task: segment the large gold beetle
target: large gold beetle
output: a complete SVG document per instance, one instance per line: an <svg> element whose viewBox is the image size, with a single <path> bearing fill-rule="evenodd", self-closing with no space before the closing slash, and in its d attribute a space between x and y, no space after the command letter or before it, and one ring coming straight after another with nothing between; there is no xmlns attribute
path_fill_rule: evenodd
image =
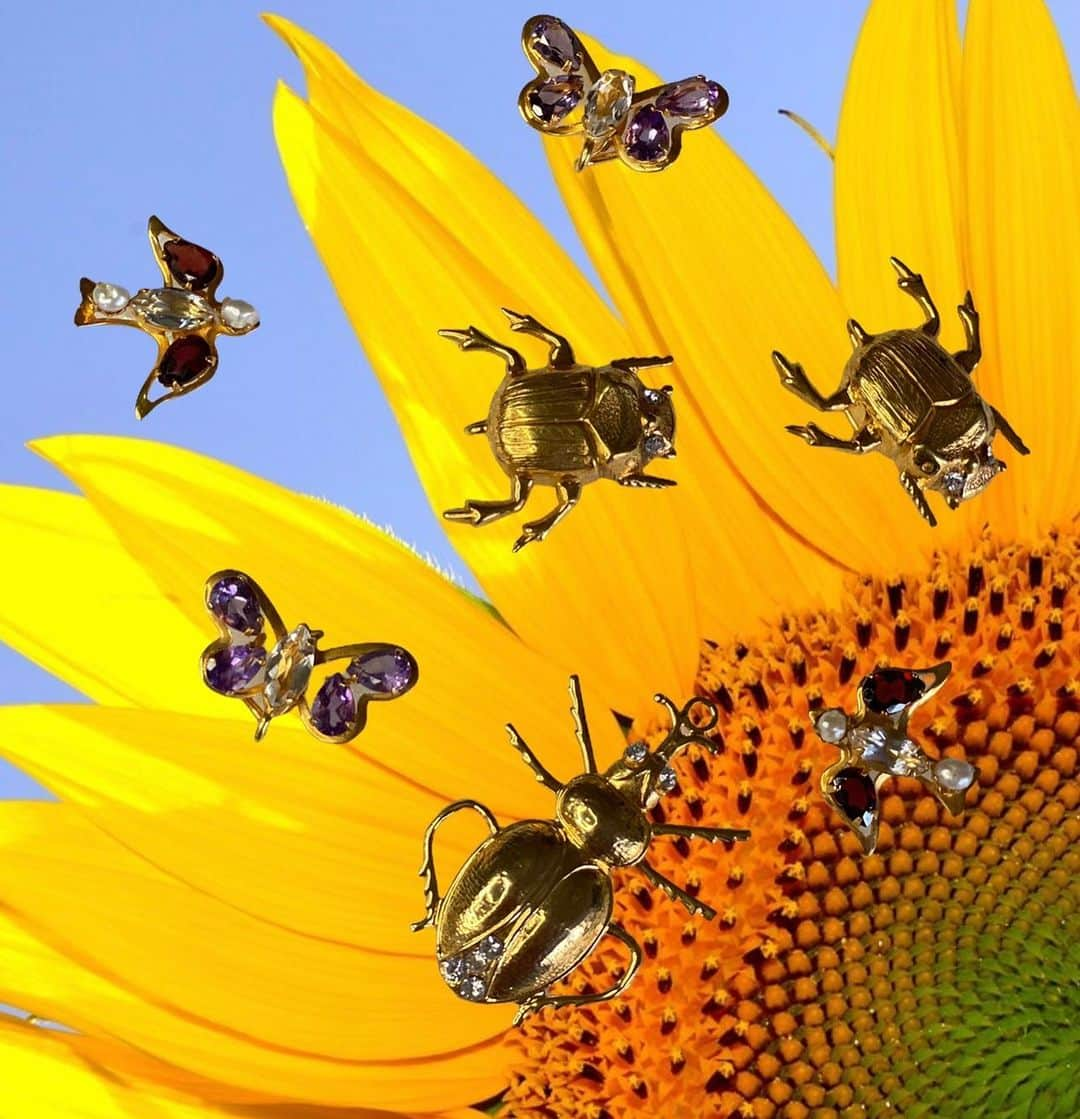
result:
<svg viewBox="0 0 1080 1119"><path fill-rule="evenodd" d="M548 366L529 370L522 355L473 327L438 332L464 349L496 354L506 363L506 376L494 394L487 419L472 423L465 429L468 434L486 434L495 459L511 479L511 495L504 501L468 500L464 506L443 512L446 519L479 527L522 509L534 484L554 486L559 502L545 517L525 524L513 550L543 539L579 500L582 486L603 477L631 487L660 488L676 485L672 480L645 474L644 468L652 459L673 457L675 420L668 385L658 390L645 387L636 373L643 368L671 364L672 357L628 357L597 367L578 364L570 343L529 316L504 309L512 329L545 340L550 350Z"/></svg>
<svg viewBox="0 0 1080 1119"><path fill-rule="evenodd" d="M549 773L511 724L507 726L510 740L541 783L557 795L555 820L525 820L500 829L491 811L473 799L447 805L432 821L425 834L420 874L425 880L426 914L412 929L435 925L437 958L443 978L461 998L484 1003L517 1002L516 1024L540 1008L590 1004L616 998L631 982L642 958L639 945L613 918L613 867L633 867L691 912L712 919L717 913L657 872L645 859L652 837L665 835L728 842L748 838L746 830L651 823L646 811L677 784L669 761L692 741L715 752L716 746L705 734L718 720L714 705L694 698L680 710L664 695L654 697L669 711L673 725L661 745L651 753L643 741L630 744L622 757L601 774L597 770L577 676L570 677L571 709L587 772L564 784ZM433 857L433 837L444 819L467 807L479 812L492 832L459 870L444 897L439 896ZM606 933L622 941L630 953L629 965L611 989L582 995L548 996L548 988L580 965ZM689 713L696 703L707 709L710 718L702 727L692 724Z"/></svg>
<svg viewBox="0 0 1080 1119"><path fill-rule="evenodd" d="M950 355L937 340L941 319L921 276L894 257L890 260L898 274L898 287L916 300L927 318L919 329L897 329L872 336L853 318L847 325L854 351L845 368L839 389L826 398L811 384L803 368L775 351L772 356L784 385L806 403L822 411L845 411L856 433L849 439L835 437L814 424L790 426L786 429L812 445L860 453L877 450L889 457L900 471L900 482L924 518L933 526L937 522L923 491L940 491L951 509L979 493L1006 465L995 457L990 446L998 429L1019 453L1027 455L1028 448L997 409L983 400L973 385L972 374L981 357L979 318L969 291L958 310L967 337L966 349Z"/></svg>

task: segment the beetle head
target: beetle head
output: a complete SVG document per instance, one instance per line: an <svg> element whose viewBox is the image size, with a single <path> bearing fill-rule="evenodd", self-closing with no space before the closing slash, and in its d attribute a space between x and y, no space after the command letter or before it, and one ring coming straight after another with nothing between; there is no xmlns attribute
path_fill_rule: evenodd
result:
<svg viewBox="0 0 1080 1119"><path fill-rule="evenodd" d="M995 476L1006 469L1006 464L995 457L989 443L984 443L973 453L938 463L935 479L928 486L942 493L950 508L955 509L963 502L982 492Z"/></svg>
<svg viewBox="0 0 1080 1119"><path fill-rule="evenodd" d="M642 448L647 460L659 457L671 458L675 455L673 443L675 430L675 418L671 400L672 386L666 385L659 390L647 388L643 390L642 401L643 438Z"/></svg>
<svg viewBox="0 0 1080 1119"><path fill-rule="evenodd" d="M705 735L715 725L718 717L716 708L711 702L701 699L692 699L680 710L666 697L659 694L654 698L668 710L672 718L672 726L663 742L652 752L644 741L633 742L626 749L622 757L606 771L606 778L639 812L653 808L661 796L674 790L677 784L677 776L670 763L679 752L693 741L714 753L717 745ZM690 710L696 703L708 712L705 723L696 727L689 718Z"/></svg>

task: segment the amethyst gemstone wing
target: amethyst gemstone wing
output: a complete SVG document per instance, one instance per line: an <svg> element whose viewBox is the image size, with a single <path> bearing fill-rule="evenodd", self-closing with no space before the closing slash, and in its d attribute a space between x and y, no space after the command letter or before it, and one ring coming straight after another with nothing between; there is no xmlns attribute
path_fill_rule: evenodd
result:
<svg viewBox="0 0 1080 1119"><path fill-rule="evenodd" d="M714 119L723 114L727 106L727 94L720 85L701 76L696 76L664 87L655 102L657 108L675 117L683 118L687 122L704 119Z"/></svg>
<svg viewBox="0 0 1080 1119"><path fill-rule="evenodd" d="M395 698L405 693L414 685L418 677L418 667L416 661L407 650L394 646L384 646L355 658L348 666L347 675L367 693L374 698Z"/></svg>
<svg viewBox="0 0 1080 1119"><path fill-rule="evenodd" d="M311 705L310 721L317 731L327 737L334 738L344 735L353 727L357 713L357 704L348 678L341 673L335 673L327 678L318 691Z"/></svg>
<svg viewBox="0 0 1080 1119"><path fill-rule="evenodd" d="M243 644L217 649L206 658L204 665L204 677L210 687L221 694L231 696L244 692L254 684L266 661L266 650L259 644Z"/></svg>
<svg viewBox="0 0 1080 1119"><path fill-rule="evenodd" d="M661 163L669 153L671 145L671 136L662 112L650 105L645 105L636 112L630 120L625 133L625 144L628 154L638 161L644 163Z"/></svg>
<svg viewBox="0 0 1080 1119"><path fill-rule="evenodd" d="M249 635L257 635L263 629L263 615L256 589L248 578L238 572L222 576L211 588L207 600L210 611L219 621L230 629Z"/></svg>

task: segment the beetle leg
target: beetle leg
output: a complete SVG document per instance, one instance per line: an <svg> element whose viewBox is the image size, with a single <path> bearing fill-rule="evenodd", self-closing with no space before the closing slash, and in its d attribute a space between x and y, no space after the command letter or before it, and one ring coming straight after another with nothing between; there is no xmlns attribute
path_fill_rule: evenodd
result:
<svg viewBox="0 0 1080 1119"><path fill-rule="evenodd" d="M494 836L500 829L493 814L485 806L474 800L469 799L452 803L439 812L427 827L423 842L423 858L418 875L424 878L425 910L425 917L419 921L412 923L411 928L414 933L421 930L434 922L440 901L434 865L433 844L435 833L440 825L450 816L465 808L472 808L482 816Z"/></svg>
<svg viewBox="0 0 1080 1119"><path fill-rule="evenodd" d="M802 438L810 445L846 451L859 454L876 449L880 444L880 439L865 427L856 432L851 439L843 439L832 435L811 422L807 426L787 425L786 430Z"/></svg>
<svg viewBox="0 0 1080 1119"><path fill-rule="evenodd" d="M707 921L716 918L716 911L709 906L701 902L662 875L646 861L642 861L636 867L652 885L657 887L684 906L691 915L701 914Z"/></svg>
<svg viewBox="0 0 1080 1119"><path fill-rule="evenodd" d="M522 355L512 348L505 346L471 324L466 330L442 329L437 332L440 336L457 343L463 351L476 350L493 353L500 357L505 361L508 374L512 376L525 372L526 365Z"/></svg>
<svg viewBox="0 0 1080 1119"><path fill-rule="evenodd" d="M610 989L601 992L583 995L565 996L550 996L542 992L531 997L521 1004L512 1024L516 1026L531 1014L536 1013L546 1007L558 1008L569 1006L582 1006L611 1000L621 995L634 978L643 958L641 948L633 937L616 922L612 921L605 931L623 943L629 951L630 960L622 975Z"/></svg>
<svg viewBox="0 0 1080 1119"><path fill-rule="evenodd" d="M549 365L556 369L569 369L575 364L575 356L570 342L564 337L550 330L530 315L521 314L507 308L501 308L510 321L511 330L534 336L548 343L550 348L549 357Z"/></svg>
<svg viewBox="0 0 1080 1119"><path fill-rule="evenodd" d="M555 485L559 503L548 515L536 521L524 524L522 533L512 548L515 553L527 544L534 541L542 541L561 519L566 516L577 503L580 497L581 485L575 479L567 478Z"/></svg>
<svg viewBox="0 0 1080 1119"><path fill-rule="evenodd" d="M703 839L711 843L718 842L730 842L749 839L751 832L746 829L705 827L661 824L652 826L652 834L662 836L675 836L690 839Z"/></svg>
<svg viewBox="0 0 1080 1119"><path fill-rule="evenodd" d="M936 518L919 485L915 476L903 470L900 474L901 484L912 500L925 520L933 527L937 524Z"/></svg>
<svg viewBox="0 0 1080 1119"><path fill-rule="evenodd" d="M997 427L1013 448L1023 455L1029 454L1030 451L1021 438L997 409L988 404L994 417Z"/></svg>
<svg viewBox="0 0 1080 1119"><path fill-rule="evenodd" d="M791 362L778 351L774 351L771 356L779 373L783 385L810 406L822 411L839 411L849 406L851 402L847 390L842 388L827 397L823 396L809 380L801 364Z"/></svg>
<svg viewBox="0 0 1080 1119"><path fill-rule="evenodd" d="M487 430L487 420L481 420L468 425L465 429L466 434L485 434Z"/></svg>
<svg viewBox="0 0 1080 1119"><path fill-rule="evenodd" d="M520 511L525 504L532 487L531 479L516 476L512 477L510 497L504 501L484 501L469 499L463 507L444 511L443 516L449 521L468 523L478 527L488 524L507 515Z"/></svg>
<svg viewBox="0 0 1080 1119"><path fill-rule="evenodd" d="M674 480L650 475L639 472L630 474L618 479L619 484L627 487L659 489L671 487L678 483Z"/></svg>
<svg viewBox="0 0 1080 1119"><path fill-rule="evenodd" d="M898 274L898 285L901 290L916 300L926 316L926 320L921 327L922 332L935 338L938 334L940 327L940 316L929 294L922 276L912 271L895 256L889 259Z"/></svg>
<svg viewBox="0 0 1080 1119"><path fill-rule="evenodd" d="M517 730L512 724L507 724L506 728L511 745L519 752L540 783L557 794L563 789L564 785L548 771L539 760Z"/></svg>
<svg viewBox="0 0 1080 1119"><path fill-rule="evenodd" d="M982 357L979 320L979 315L975 307L971 293L969 290L966 294L964 303L958 306L958 314L964 327L966 339L966 348L954 354L954 359L971 375Z"/></svg>

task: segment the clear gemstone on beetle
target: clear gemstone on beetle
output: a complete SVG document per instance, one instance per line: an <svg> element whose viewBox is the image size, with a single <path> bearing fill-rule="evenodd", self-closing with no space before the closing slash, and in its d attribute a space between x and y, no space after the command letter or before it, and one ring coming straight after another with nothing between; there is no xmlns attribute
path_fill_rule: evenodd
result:
<svg viewBox="0 0 1080 1119"><path fill-rule="evenodd" d="M647 436L644 442L644 452L651 457L657 457L666 453L667 447L667 440L660 434L654 433Z"/></svg>
<svg viewBox="0 0 1080 1119"><path fill-rule="evenodd" d="M199 328L212 320L214 310L203 296L175 288L159 288L140 292L135 298L132 305L146 322L166 330L183 331Z"/></svg>
<svg viewBox="0 0 1080 1119"><path fill-rule="evenodd" d="M416 661L408 651L397 646L359 655L349 665L346 671L347 675L367 691L373 694L394 697L401 695L415 683L418 672Z"/></svg>
<svg viewBox="0 0 1080 1119"><path fill-rule="evenodd" d="M656 405L661 402L663 395L659 390L649 388L644 390L644 398L646 402L652 405Z"/></svg>
<svg viewBox="0 0 1080 1119"><path fill-rule="evenodd" d="M465 967L464 963L460 957L453 957L441 962L439 966L440 973L446 982L452 987L456 987L464 977L465 973Z"/></svg>
<svg viewBox="0 0 1080 1119"><path fill-rule="evenodd" d="M254 585L240 574L225 576L218 580L211 589L208 596L209 608L220 621L231 629L250 635L256 634L262 629L263 617Z"/></svg>
<svg viewBox="0 0 1080 1119"><path fill-rule="evenodd" d="M347 678L342 673L335 673L327 678L317 692L311 704L310 718L312 723L319 732L328 737L337 737L347 732L355 721L357 707L355 698Z"/></svg>
<svg viewBox="0 0 1080 1119"><path fill-rule="evenodd" d="M91 294L92 301L97 309L106 313L114 313L123 309L131 301L131 294L122 286L102 282L94 284Z"/></svg>
<svg viewBox="0 0 1080 1119"><path fill-rule="evenodd" d="M606 70L586 96L584 115L585 132L594 139L610 134L619 124L628 111L634 92L634 79L623 70Z"/></svg>
<svg viewBox="0 0 1080 1119"><path fill-rule="evenodd" d="M503 950L503 943L499 938L493 935L488 935L472 948L469 954L469 962L473 970L480 971L500 956Z"/></svg>
<svg viewBox="0 0 1080 1119"><path fill-rule="evenodd" d="M847 718L845 713L837 707L820 712L815 719L815 728L819 736L826 742L836 744L842 740L847 732Z"/></svg>
<svg viewBox="0 0 1080 1119"><path fill-rule="evenodd" d="M204 671L207 684L214 690L225 695L233 695L246 690L255 683L266 662L266 650L258 644L241 644L217 650L206 659Z"/></svg>
<svg viewBox="0 0 1080 1119"><path fill-rule="evenodd" d="M171 343L163 355L158 367L157 379L164 387L170 387L187 384L196 379L211 367L213 359L211 348L207 341L198 335L190 335L177 338Z"/></svg>
<svg viewBox="0 0 1080 1119"><path fill-rule="evenodd" d="M965 760L951 757L945 757L936 762L934 766L934 775L939 784L944 788L951 791L962 791L970 787L976 776L975 766Z"/></svg>
<svg viewBox="0 0 1080 1119"><path fill-rule="evenodd" d="M581 78L575 75L559 75L550 78L532 87L527 96L528 109L535 118L546 124L557 124L573 110L581 100L584 88Z"/></svg>
<svg viewBox="0 0 1080 1119"><path fill-rule="evenodd" d="M661 112L651 106L644 106L636 112L630 121L625 134L626 149L633 158L643 163L660 162L670 151L670 134L666 123Z"/></svg>
<svg viewBox="0 0 1080 1119"><path fill-rule="evenodd" d="M307 625L301 624L279 641L271 651L266 664L266 681L263 693L272 716L290 709L304 694L313 668L316 649L315 639Z"/></svg>
<svg viewBox="0 0 1080 1119"><path fill-rule="evenodd" d="M460 984L457 989L457 993L467 1000L474 1001L482 1001L485 996L485 985L482 979L476 976L467 976Z"/></svg>
<svg viewBox="0 0 1080 1119"><path fill-rule="evenodd" d="M531 21L528 42L533 52L558 68L564 68L569 62L576 67L581 61L581 47L572 30L563 21L551 16L540 16Z"/></svg>
<svg viewBox="0 0 1080 1119"><path fill-rule="evenodd" d="M656 100L655 105L660 109L673 115L692 119L712 114L720 103L724 92L721 86L701 76L697 76L674 84L666 88Z"/></svg>
<svg viewBox="0 0 1080 1119"><path fill-rule="evenodd" d="M660 772L657 778L657 787L663 792L667 793L672 791L677 785L677 775L673 769L665 766Z"/></svg>
<svg viewBox="0 0 1080 1119"><path fill-rule="evenodd" d="M220 316L225 325L235 331L248 331L259 325L260 320L258 311L251 303L241 300L227 297L221 301L219 310Z"/></svg>
<svg viewBox="0 0 1080 1119"><path fill-rule="evenodd" d="M631 764L636 766L642 764L648 755L648 747L646 743L639 741L628 745L624 754L625 759Z"/></svg>

